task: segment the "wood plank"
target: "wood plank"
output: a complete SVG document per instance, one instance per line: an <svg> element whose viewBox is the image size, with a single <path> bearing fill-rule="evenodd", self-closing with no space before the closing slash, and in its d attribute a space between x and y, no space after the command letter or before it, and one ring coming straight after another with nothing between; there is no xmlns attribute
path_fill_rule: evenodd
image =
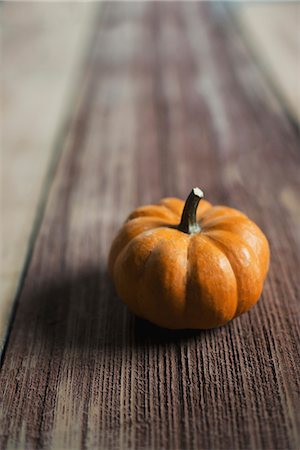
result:
<svg viewBox="0 0 300 450"><path fill-rule="evenodd" d="M300 122L300 6L300 2L280 2L276 3L262 2L257 3L249 2L244 2L234 5L233 9L242 31L259 63L263 67L271 82L283 101L287 110L296 121Z"/></svg>
<svg viewBox="0 0 300 450"><path fill-rule="evenodd" d="M220 6L207 3L124 3L105 3L82 91L51 191L43 221L19 302L0 377L2 410L1 429L2 448L103 449L296 449L299 445L296 412L299 407L299 345L298 309L299 219L285 198L296 198L299 191L299 137L251 59L239 36ZM186 195L193 185L201 185L210 201L227 203L246 212L263 228L271 242L272 262L269 276L261 301L253 310L222 328L203 332L171 332L159 329L132 316L118 299L106 273L107 255L112 237L132 207L143 202L156 201L163 195Z"/></svg>
<svg viewBox="0 0 300 450"><path fill-rule="evenodd" d="M95 7L91 4L40 4L32 2L28 4L8 3L3 4L2 57L1 71L3 112L3 140L1 180L1 239L0 274L0 353L5 342L5 338L18 286L28 252L31 244L30 240L39 202L41 209L43 202L42 193L50 163L54 160L58 144L58 136L65 124L69 111L70 103L80 70L94 17Z"/></svg>

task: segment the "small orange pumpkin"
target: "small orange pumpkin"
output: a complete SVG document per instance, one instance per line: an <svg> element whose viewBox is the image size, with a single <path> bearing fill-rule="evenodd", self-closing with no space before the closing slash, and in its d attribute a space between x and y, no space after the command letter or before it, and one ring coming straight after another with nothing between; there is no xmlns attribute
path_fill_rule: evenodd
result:
<svg viewBox="0 0 300 450"><path fill-rule="evenodd" d="M134 313L160 326L173 329L206 329L220 326L250 309L259 299L268 269L270 255L268 241L262 232L246 215L235 209L223 206L213 206L206 200L199 201L204 197L200 188L194 188L185 202L176 198L163 198L158 205L141 206L132 212L114 240L111 249L109 259L109 269L115 284L117 293Z"/></svg>

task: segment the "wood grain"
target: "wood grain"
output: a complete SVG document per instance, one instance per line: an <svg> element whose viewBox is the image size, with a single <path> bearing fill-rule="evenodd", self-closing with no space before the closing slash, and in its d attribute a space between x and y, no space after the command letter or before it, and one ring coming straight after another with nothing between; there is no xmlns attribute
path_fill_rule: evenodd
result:
<svg viewBox="0 0 300 450"><path fill-rule="evenodd" d="M3 348L16 294L26 260L26 254L30 251L35 220L40 211L44 199L43 190L49 178L47 174L55 159L58 140L69 116L68 109L82 64L93 23L95 7L90 4L40 4L33 2L22 5L12 2L3 4L1 38L1 88L3 120L1 129L3 149L1 153L1 219L0 226L1 242L0 265L0 354Z"/></svg>
<svg viewBox="0 0 300 450"><path fill-rule="evenodd" d="M297 411L299 407L299 323L298 319L299 215L293 213L290 200L299 196L299 135L261 76L227 14L219 4L199 3L105 3L70 129L66 137L62 156L51 189L44 218L24 284L4 357L1 375L1 448L30 449L294 449L299 447ZM194 185L202 187L210 201L225 203L244 210L259 224L270 239L272 258L271 269L261 301L253 310L223 328L202 332L171 332L162 330L132 316L117 298L106 271L106 259L112 237L130 210L140 203L154 201L165 195L185 196Z"/></svg>

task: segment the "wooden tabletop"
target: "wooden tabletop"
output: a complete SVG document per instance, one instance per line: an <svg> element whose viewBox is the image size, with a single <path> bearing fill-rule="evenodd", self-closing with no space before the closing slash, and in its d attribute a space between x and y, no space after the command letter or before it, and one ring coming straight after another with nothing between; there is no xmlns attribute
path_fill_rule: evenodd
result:
<svg viewBox="0 0 300 450"><path fill-rule="evenodd" d="M0 447L4 449L183 449L299 449L299 364L300 168L299 135L296 102L271 82L254 51L246 36L251 27L240 29L250 15L237 14L221 3L160 2L107 3L87 7L61 6L68 12L56 18L57 33L64 26L67 34L70 13L78 22L81 44L75 45L71 30L65 43L70 50L56 60L61 51L59 39L53 51L41 56L47 67L49 89L44 89L51 105L51 72L65 63L71 74L77 67L72 89L67 77L60 84L61 94L68 92L64 113L51 133L51 151L46 149L50 134L44 133L40 152L47 152L36 164L43 169L39 176L27 174L15 206L27 216L29 209L37 214L34 222L28 217L20 229L23 245L14 246L14 259L24 270L6 272L11 287L4 292L2 328L3 349L0 382L1 421L0 430ZM107 257L112 238L124 219L135 206L158 201L163 196L185 197L193 186L200 186L209 201L237 207L250 216L266 233L271 245L271 267L262 297L252 310L222 328L206 331L167 331L134 317L120 301L107 274ZM35 108L25 129L39 130L39 95L32 99ZM24 207L33 178L40 197ZM18 26L19 13L14 9L9 11ZM30 38L31 26L20 40ZM31 79L30 65L23 73ZM7 86L11 86L11 76L6 72ZM51 31L50 47L56 31L54 27Z"/></svg>

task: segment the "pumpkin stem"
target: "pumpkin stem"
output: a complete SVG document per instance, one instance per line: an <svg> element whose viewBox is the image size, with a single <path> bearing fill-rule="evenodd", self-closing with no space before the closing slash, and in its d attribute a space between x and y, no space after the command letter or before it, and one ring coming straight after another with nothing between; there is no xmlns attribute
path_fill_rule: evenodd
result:
<svg viewBox="0 0 300 450"><path fill-rule="evenodd" d="M196 218L197 208L200 201L204 196L203 192L199 188L195 187L197 188L193 188L186 201L183 211L180 224L178 226L179 230L188 234L192 234L200 232L201 230Z"/></svg>

